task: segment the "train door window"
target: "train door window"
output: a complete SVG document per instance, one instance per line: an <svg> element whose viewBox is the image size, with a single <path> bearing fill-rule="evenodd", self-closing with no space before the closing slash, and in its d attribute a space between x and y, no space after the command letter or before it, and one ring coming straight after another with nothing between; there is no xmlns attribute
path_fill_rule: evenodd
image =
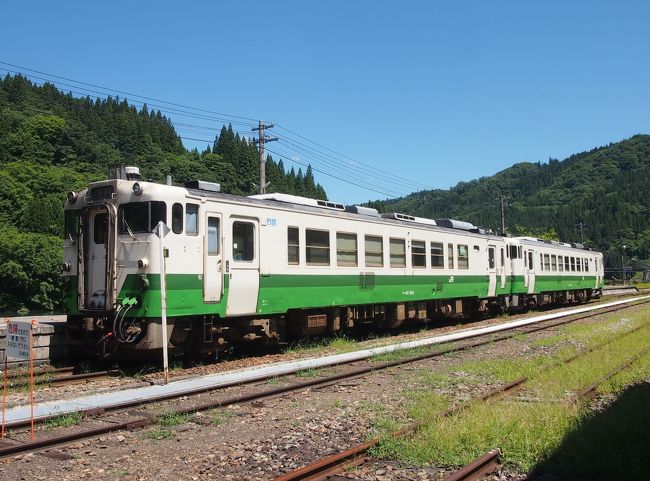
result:
<svg viewBox="0 0 650 481"><path fill-rule="evenodd" d="M208 239L207 254L210 256L214 256L219 255L220 251L220 224L219 226L220 219L216 217L208 217L207 228L207 241Z"/></svg>
<svg viewBox="0 0 650 481"><path fill-rule="evenodd" d="M185 225L186 235L191 236L198 236L198 216L199 206L196 204L192 204L188 203L186 206L186 214Z"/></svg>
<svg viewBox="0 0 650 481"><path fill-rule="evenodd" d="M300 260L299 255L299 229L296 227L288 227L288 239L287 243L288 247L288 265L298 265Z"/></svg>
<svg viewBox="0 0 650 481"><path fill-rule="evenodd" d="M306 229L306 261L307 265L327 266L330 265L330 244L329 231Z"/></svg>
<svg viewBox="0 0 650 481"><path fill-rule="evenodd" d="M448 253L448 269L454 269L454 247L451 243L447 245Z"/></svg>
<svg viewBox="0 0 650 481"><path fill-rule="evenodd" d="M563 260L563 256L558 256L558 270L561 272L563 272L564 268Z"/></svg>
<svg viewBox="0 0 650 481"><path fill-rule="evenodd" d="M533 253L532 251L528 251L528 266L530 270L533 270Z"/></svg>
<svg viewBox="0 0 650 481"><path fill-rule="evenodd" d="M518 246L518 258L522 258L522 247L520 246Z"/></svg>
<svg viewBox="0 0 650 481"><path fill-rule="evenodd" d="M467 245L458 245L458 269L469 269L469 251Z"/></svg>
<svg viewBox="0 0 650 481"><path fill-rule="evenodd" d="M233 260L239 262L249 262L253 260L255 256L255 241L254 243L255 227L251 222L235 221L232 228L232 249Z"/></svg>
<svg viewBox="0 0 650 481"><path fill-rule="evenodd" d="M488 247L488 265L491 270L495 268L495 251L494 247L489 246L491 247Z"/></svg>
<svg viewBox="0 0 650 481"><path fill-rule="evenodd" d="M504 253L504 249L502 247L500 250L500 267L502 267L502 269L505 265Z"/></svg>
<svg viewBox="0 0 650 481"><path fill-rule="evenodd" d="M513 245L512 245L507 249L510 258L515 259L518 257L517 254L517 246Z"/></svg>
<svg viewBox="0 0 650 481"><path fill-rule="evenodd" d="M551 270L553 271L557 271L557 256L555 255L551 255Z"/></svg>
<svg viewBox="0 0 650 481"><path fill-rule="evenodd" d="M430 262L431 260L431 267L434 269L440 269L444 268L444 252L443 243L431 242L431 249L430 253L431 257Z"/></svg>
<svg viewBox="0 0 650 481"><path fill-rule="evenodd" d="M357 235L350 233L337 233L337 266L351 266L356 267L358 263Z"/></svg>
<svg viewBox="0 0 650 481"><path fill-rule="evenodd" d="M406 258L405 241L404 239L390 238L389 241L390 267L398 268L402 268L406 266Z"/></svg>
<svg viewBox="0 0 650 481"><path fill-rule="evenodd" d="M183 208L182 204L178 203L174 203L172 207L172 229L173 233L177 234L181 234L183 231Z"/></svg>
<svg viewBox="0 0 650 481"><path fill-rule="evenodd" d="M565 271L568 272L570 271L570 260L569 256L565 256L564 259Z"/></svg>
<svg viewBox="0 0 650 481"><path fill-rule="evenodd" d="M575 261L575 257L571 257L570 259L571 271L575 271L576 270Z"/></svg>
<svg viewBox="0 0 650 481"><path fill-rule="evenodd" d="M523 251L524 267L527 267L528 262L527 261L527 252L525 251Z"/></svg>
<svg viewBox="0 0 650 481"><path fill-rule="evenodd" d="M95 244L103 244L106 242L107 226L107 213L99 213L95 215L93 222L93 239Z"/></svg>
<svg viewBox="0 0 650 481"><path fill-rule="evenodd" d="M365 263L366 267L383 267L384 263L383 258L383 239L381 236L377 236L365 235Z"/></svg>
<svg viewBox="0 0 650 481"><path fill-rule="evenodd" d="M412 268L426 268L426 245L425 241L419 241L413 240L411 244Z"/></svg>
<svg viewBox="0 0 650 481"><path fill-rule="evenodd" d="M543 259L544 257L544 270L546 271L550 271L550 255L548 254L544 254Z"/></svg>

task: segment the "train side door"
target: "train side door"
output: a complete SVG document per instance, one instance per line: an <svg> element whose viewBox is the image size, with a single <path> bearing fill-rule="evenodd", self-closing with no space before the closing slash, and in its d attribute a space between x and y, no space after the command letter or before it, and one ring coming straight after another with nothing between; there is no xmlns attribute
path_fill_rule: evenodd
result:
<svg viewBox="0 0 650 481"><path fill-rule="evenodd" d="M496 268L496 247L493 245L488 245L488 272L489 280L487 297L494 297L496 294L497 277Z"/></svg>
<svg viewBox="0 0 650 481"><path fill-rule="evenodd" d="M231 244L226 257L226 274L229 278L228 295L226 310L227 315L256 314L259 286L259 223L257 219L245 218L231 218L230 227L231 235L230 240Z"/></svg>
<svg viewBox="0 0 650 481"><path fill-rule="evenodd" d="M527 294L531 294L535 292L535 280L534 257L534 251L530 250L528 252L528 260L527 273L526 273L528 280L528 289Z"/></svg>
<svg viewBox="0 0 650 481"><path fill-rule="evenodd" d="M87 309L96 309L103 310L106 306L107 258L108 234L108 212L104 209L99 210L93 210L89 212L87 217L88 227L85 232L85 249L84 269L86 274L84 280L85 285L84 288L85 293L84 306Z"/></svg>
<svg viewBox="0 0 650 481"><path fill-rule="evenodd" d="M222 217L220 213L208 212L205 215L205 229L203 256L204 261L203 278L203 301L211 303L220 302L223 289L223 274Z"/></svg>

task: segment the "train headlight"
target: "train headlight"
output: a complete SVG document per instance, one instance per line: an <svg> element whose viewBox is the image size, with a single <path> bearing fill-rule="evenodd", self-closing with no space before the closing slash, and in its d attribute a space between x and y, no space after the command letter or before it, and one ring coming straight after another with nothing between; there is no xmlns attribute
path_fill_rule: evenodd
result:
<svg viewBox="0 0 650 481"><path fill-rule="evenodd" d="M139 269L140 269L144 268L148 266L148 261L146 258L142 258L137 261L137 265Z"/></svg>
<svg viewBox="0 0 650 481"><path fill-rule="evenodd" d="M143 189L140 183L139 182L135 182L133 185L132 190L134 195L138 195L138 196L142 194Z"/></svg>
<svg viewBox="0 0 650 481"><path fill-rule="evenodd" d="M60 267L62 272L70 272L71 268L71 266L70 262L66 261L62 263Z"/></svg>
<svg viewBox="0 0 650 481"><path fill-rule="evenodd" d="M77 195L76 192L72 191L70 191L67 195L67 199L69 203L73 204L75 203L77 199Z"/></svg>

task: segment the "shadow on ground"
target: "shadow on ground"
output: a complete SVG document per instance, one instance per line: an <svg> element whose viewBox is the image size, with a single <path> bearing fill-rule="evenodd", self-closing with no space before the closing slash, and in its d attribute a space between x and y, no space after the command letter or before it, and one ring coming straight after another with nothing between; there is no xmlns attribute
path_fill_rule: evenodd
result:
<svg viewBox="0 0 650 481"><path fill-rule="evenodd" d="M557 450L545 461L536 466L533 472L543 477L554 475L563 480L616 481L638 481L650 479L650 382L632 386L623 392L618 399L602 411L588 416L567 435Z"/></svg>

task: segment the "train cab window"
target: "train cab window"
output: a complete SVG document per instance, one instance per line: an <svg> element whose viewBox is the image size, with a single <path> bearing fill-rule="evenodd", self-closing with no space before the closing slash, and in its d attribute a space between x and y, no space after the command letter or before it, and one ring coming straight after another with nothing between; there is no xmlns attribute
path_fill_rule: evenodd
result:
<svg viewBox="0 0 650 481"><path fill-rule="evenodd" d="M469 251L467 245L458 245L458 269L469 269Z"/></svg>
<svg viewBox="0 0 650 481"><path fill-rule="evenodd" d="M329 231L306 229L306 261L307 265L327 266L330 265L330 244Z"/></svg>
<svg viewBox="0 0 650 481"><path fill-rule="evenodd" d="M234 221L232 229L232 253L234 261L238 261L249 262L253 260L255 256L255 245L254 243L255 227L251 222Z"/></svg>
<svg viewBox="0 0 650 481"><path fill-rule="evenodd" d="M553 271L557 271L557 256L555 255L551 255L551 270Z"/></svg>
<svg viewBox="0 0 650 481"><path fill-rule="evenodd" d="M431 242L431 248L430 255L431 267L435 269L440 269L444 268L444 252L443 243Z"/></svg>
<svg viewBox="0 0 650 481"><path fill-rule="evenodd" d="M64 228L65 238L70 239L76 237L78 237L79 233L80 217L81 210L77 209L78 210L69 210L65 211L65 217Z"/></svg>
<svg viewBox="0 0 650 481"><path fill-rule="evenodd" d="M350 233L338 233L337 234L337 266L349 266L356 267L358 264L358 258L357 235Z"/></svg>
<svg viewBox="0 0 650 481"><path fill-rule="evenodd" d="M406 256L405 241L404 239L390 238L389 241L390 267L397 268L402 268L406 266Z"/></svg>
<svg viewBox="0 0 650 481"><path fill-rule="evenodd" d="M186 235L191 236L198 236L198 216L199 206L196 204L192 204L188 203L186 206L186 220L185 225Z"/></svg>
<svg viewBox="0 0 650 481"><path fill-rule="evenodd" d="M106 242L107 226L107 213L99 213L94 216L93 221L93 240L95 244L103 244Z"/></svg>
<svg viewBox="0 0 650 481"><path fill-rule="evenodd" d="M564 269L563 258L564 260L563 256L558 256L558 270L561 272L563 272Z"/></svg>
<svg viewBox="0 0 650 481"><path fill-rule="evenodd" d="M454 247L451 243L447 245L448 259L448 269L454 269Z"/></svg>
<svg viewBox="0 0 650 481"><path fill-rule="evenodd" d="M575 258L573 257L570 258L571 271L575 271L576 269L575 262Z"/></svg>
<svg viewBox="0 0 650 481"><path fill-rule="evenodd" d="M220 251L220 219L217 217L208 217L207 226L207 254L210 256L214 256L219 255Z"/></svg>
<svg viewBox="0 0 650 481"><path fill-rule="evenodd" d="M153 201L149 202L137 202L122 204L118 210L118 230L120 234L143 233L151 232L160 221L166 224L166 203L158 201Z"/></svg>
<svg viewBox="0 0 650 481"><path fill-rule="evenodd" d="M413 240L411 244L412 268L426 268L426 243L423 241L419 241Z"/></svg>
<svg viewBox="0 0 650 481"><path fill-rule="evenodd" d="M384 263L383 258L383 239L381 236L377 236L365 235L365 263L366 267L383 267Z"/></svg>
<svg viewBox="0 0 650 481"><path fill-rule="evenodd" d="M568 272L570 271L570 260L569 256L565 256L564 259L565 271Z"/></svg>
<svg viewBox="0 0 650 481"><path fill-rule="evenodd" d="M550 261L550 255L548 254L544 254L544 269L545 271L549 271L551 270Z"/></svg>
<svg viewBox="0 0 650 481"><path fill-rule="evenodd" d="M298 265L300 261L299 250L299 229L296 227L288 227L287 233L288 235L287 248L288 246L288 265Z"/></svg>
<svg viewBox="0 0 650 481"><path fill-rule="evenodd" d="M177 234L181 234L183 231L183 208L182 204L178 203L174 203L172 207L172 229L173 233Z"/></svg>

